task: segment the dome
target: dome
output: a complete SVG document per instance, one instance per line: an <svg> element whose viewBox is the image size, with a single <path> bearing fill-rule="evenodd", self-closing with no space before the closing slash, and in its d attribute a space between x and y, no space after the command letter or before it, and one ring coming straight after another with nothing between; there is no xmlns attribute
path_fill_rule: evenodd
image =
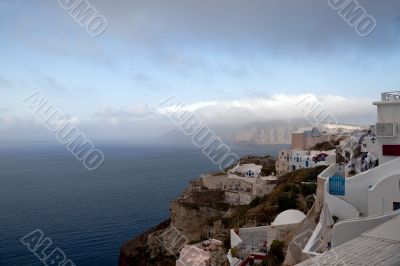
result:
<svg viewBox="0 0 400 266"><path fill-rule="evenodd" d="M293 224L301 222L306 216L303 212L296 210L291 209L282 212L277 216L272 224L271 223L272 226L279 225Z"/></svg>

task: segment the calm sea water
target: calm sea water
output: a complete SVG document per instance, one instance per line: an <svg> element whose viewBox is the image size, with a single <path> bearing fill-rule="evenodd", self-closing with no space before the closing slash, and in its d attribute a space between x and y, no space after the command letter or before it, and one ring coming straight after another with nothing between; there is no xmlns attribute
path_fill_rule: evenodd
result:
<svg viewBox="0 0 400 266"><path fill-rule="evenodd" d="M78 266L101 265L117 265L120 245L134 236L168 218L169 212L169 202L180 194L189 181L197 177L202 173L217 169L200 151L193 147L144 146L101 146L106 158L104 165L95 172L89 172L67 151L61 146L41 146L0 148L0 265L12 266L33 265L43 265L20 241L21 237L36 229L40 229L53 241L53 245L59 247ZM264 147L232 146L232 150L240 156L248 154L275 155L280 148L287 147L282 145L273 145Z"/></svg>

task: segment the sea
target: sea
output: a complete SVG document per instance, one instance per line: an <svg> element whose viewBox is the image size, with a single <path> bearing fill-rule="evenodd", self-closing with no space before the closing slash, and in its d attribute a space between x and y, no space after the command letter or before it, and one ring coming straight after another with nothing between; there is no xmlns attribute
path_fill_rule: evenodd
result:
<svg viewBox="0 0 400 266"><path fill-rule="evenodd" d="M53 243L45 253L57 247L77 266L118 266L119 251L122 244L144 231L169 218L169 202L179 196L190 180L197 178L203 173L219 169L196 147L188 145L138 145L104 144L99 147L105 155L105 162L97 171L90 172L72 155L61 145L8 145L0 146L0 264L5 266L44 265L42 261L21 242L21 238L36 230ZM247 146L229 145L233 152L238 155L276 155L278 150L288 147L286 145Z"/></svg>

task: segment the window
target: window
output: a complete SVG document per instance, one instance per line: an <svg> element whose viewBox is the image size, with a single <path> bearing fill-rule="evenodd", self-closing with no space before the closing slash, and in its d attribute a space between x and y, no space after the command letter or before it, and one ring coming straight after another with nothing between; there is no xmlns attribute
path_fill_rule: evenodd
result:
<svg viewBox="0 0 400 266"><path fill-rule="evenodd" d="M400 145L383 145L382 147L382 151L384 156L400 156Z"/></svg>

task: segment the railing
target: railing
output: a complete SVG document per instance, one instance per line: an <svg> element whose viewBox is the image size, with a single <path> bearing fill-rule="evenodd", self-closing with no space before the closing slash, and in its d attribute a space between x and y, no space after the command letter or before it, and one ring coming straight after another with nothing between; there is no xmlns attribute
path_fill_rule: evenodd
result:
<svg viewBox="0 0 400 266"><path fill-rule="evenodd" d="M386 101L391 102L396 101L400 101L400 91L396 91L392 92L386 92L381 94L381 97L382 101Z"/></svg>

